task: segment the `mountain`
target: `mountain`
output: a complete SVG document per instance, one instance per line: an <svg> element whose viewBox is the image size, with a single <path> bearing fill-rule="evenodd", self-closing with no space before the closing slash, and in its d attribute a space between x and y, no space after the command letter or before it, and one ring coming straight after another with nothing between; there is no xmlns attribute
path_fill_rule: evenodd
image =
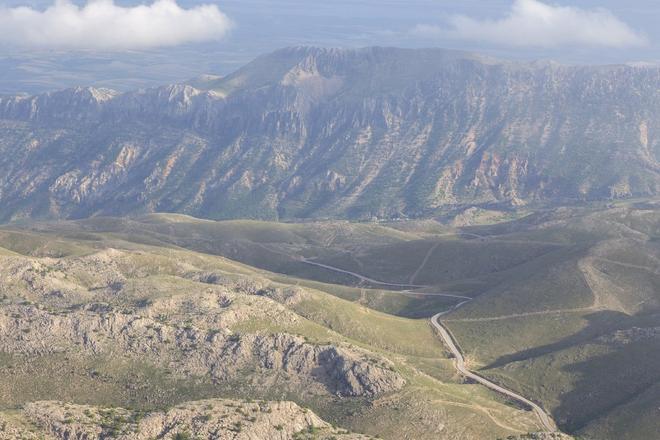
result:
<svg viewBox="0 0 660 440"><path fill-rule="evenodd" d="M43 217L54 219L173 211L211 219L248 217L266 219L337 218L363 219L434 216L455 208L471 206L504 209L656 195L660 193L660 68L651 66L565 66L547 62L524 63L495 60L467 53L433 49L373 48L346 50L299 47L281 50L259 58L225 78L207 76L191 82L199 88L183 84L123 93L82 87L35 96L7 96L0 99L0 221Z"/></svg>

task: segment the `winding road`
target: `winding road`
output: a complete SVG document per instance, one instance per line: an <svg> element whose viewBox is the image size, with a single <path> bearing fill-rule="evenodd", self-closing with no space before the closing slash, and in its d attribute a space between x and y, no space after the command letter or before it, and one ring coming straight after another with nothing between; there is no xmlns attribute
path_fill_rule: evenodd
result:
<svg viewBox="0 0 660 440"><path fill-rule="evenodd" d="M379 285L384 285L392 287L424 288L426 286L410 284L401 284L384 282L380 281L361 275L357 273L346 270L328 265L316 262L309 259L303 258L299 258L299 262L300 261L306 264L315 266L327 269L336 272L350 275L361 280L372 284Z"/></svg>
<svg viewBox="0 0 660 440"><path fill-rule="evenodd" d="M457 308L457 306L447 311L436 314L431 318L431 322L434 327L439 333L445 344L453 355L455 359L454 364L459 373L489 388L523 404L532 409L539 419L543 426L543 428L549 432L556 432L557 428L548 414L537 404L528 399L485 378L469 370L466 365L465 360L449 331L443 326L439 320L441 316Z"/></svg>
<svg viewBox="0 0 660 440"><path fill-rule="evenodd" d="M412 292L411 288L426 288L430 286L392 283L376 280L357 273L306 259L300 258L303 263L323 268L340 273L347 274L372 284L393 287L406 287L409 289L400 291L399 293L423 296L440 296L461 299L464 300L446 310L435 315L431 319L431 324L436 329L442 340L454 357L454 365L459 374L471 379L492 390L502 394L532 409L547 432L556 432L557 428L553 420L542 407L521 395L495 383L469 370L466 365L465 359L448 329L441 323L440 318L445 315L456 310L471 301L471 297L450 294L438 293Z"/></svg>

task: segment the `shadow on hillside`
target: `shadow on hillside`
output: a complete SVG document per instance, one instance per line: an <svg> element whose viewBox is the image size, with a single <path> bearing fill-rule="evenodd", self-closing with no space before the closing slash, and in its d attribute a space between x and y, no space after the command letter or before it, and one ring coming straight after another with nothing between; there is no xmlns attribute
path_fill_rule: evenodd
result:
<svg viewBox="0 0 660 440"><path fill-rule="evenodd" d="M570 432L578 431L591 421L621 406L631 402L660 381L660 339L656 338L642 340L623 345L615 345L611 343L604 343L612 352L566 366L562 369L578 379L572 386L571 391L561 395L559 407L553 412L559 424ZM655 410L656 403L648 402L648 410Z"/></svg>
<svg viewBox="0 0 660 440"><path fill-rule="evenodd" d="M566 356L574 355L576 359L561 359L568 364L561 369L576 380L571 385L571 391L561 395L558 407L553 411L553 415L560 427L568 432L576 432L594 419L631 400L660 380L660 340L656 337L625 343L597 338L604 335L610 335L618 330L623 330L651 324L641 316L630 316L619 312L609 311L602 311L587 315L588 325L580 332L551 344L500 357L484 369L498 368L513 362L525 361L571 347L576 347L574 351L564 352ZM577 347L587 343L593 344L600 354L584 360L590 354L584 347Z"/></svg>
<svg viewBox="0 0 660 440"><path fill-rule="evenodd" d="M524 361L563 349L570 346L586 342L605 333L619 329L628 328L627 322L630 318L630 316L620 312L612 311L600 311L583 316L588 322L587 326L579 332L551 344L541 346L507 355L501 356L492 363L483 368L487 370L501 367L512 362Z"/></svg>

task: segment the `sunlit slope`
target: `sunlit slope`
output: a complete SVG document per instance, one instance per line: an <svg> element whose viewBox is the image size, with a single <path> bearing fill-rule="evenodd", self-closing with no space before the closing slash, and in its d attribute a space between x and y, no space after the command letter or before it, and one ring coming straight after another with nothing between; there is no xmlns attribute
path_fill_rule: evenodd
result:
<svg viewBox="0 0 660 440"><path fill-rule="evenodd" d="M654 401L648 390L657 388L660 314L660 259L660 213L653 203L633 203L607 209L564 209L542 212L508 223L459 229L398 227L405 235L392 234L393 228L343 224L343 234L330 233L330 224L285 225L289 231L305 231L306 240L281 235L281 225L273 226L273 233L252 237L231 223L208 224L209 234L216 229L233 230L231 253L218 246L211 251L302 278L345 284L327 290L335 295L401 315L428 316L449 306L453 302L429 297L408 298L402 293L395 304L372 300L383 287L348 274L306 264L302 258L359 274L377 281L425 286L398 287L397 290L459 294L474 298L444 319L475 368L544 404L564 428L598 440L623 435L617 425L632 417L632 411L639 412L646 433L657 426L652 410ZM133 222L134 234L166 227L168 216ZM178 246L189 247L200 245L186 237L175 238ZM320 291L329 284L314 284ZM639 438L633 431L626 438Z"/></svg>
<svg viewBox="0 0 660 440"><path fill-rule="evenodd" d="M307 281L269 272L220 256L191 251L172 244L158 245L144 234L117 232L122 221L105 219L105 227L116 225L110 233L79 224L38 225L0 228L0 247L11 250L0 256L3 277L0 281L0 321L4 334L0 349L0 408L6 412L30 402L56 400L87 405L116 406L151 411L190 401L213 398L292 400L341 427L385 438L466 438L485 439L538 430L537 422L531 413L508 405L499 397L478 386L465 384L455 375L449 359L425 319L410 319L372 310L361 303L361 289ZM372 291L385 304L391 301L385 291ZM388 292L400 301L414 301L397 292ZM249 228L252 240L263 239ZM286 231L283 241L296 239ZM209 231L201 228L199 236L208 236ZM400 237L389 229L375 228Z"/></svg>
<svg viewBox="0 0 660 440"><path fill-rule="evenodd" d="M419 347L425 320L395 320L401 317L426 318L464 301L460 308L442 318L459 343L471 367L544 405L564 429L598 440L614 438L621 433L618 424L630 419L632 412L640 412L640 430L648 432L657 426L652 418L654 401L647 392L659 382L660 272L660 211L653 202L634 202L606 208L569 208L539 212L515 221L489 226L454 228L393 224L387 227L370 224L335 223L277 224L246 222L201 222L187 217L162 215L125 220L98 219L41 226L45 235L54 230L59 238L88 235L87 247L96 240L121 243L125 246L146 246L138 243L156 243L163 252L189 252L194 249L225 256L228 260L262 268L259 275L282 284L294 283L308 290L311 298L290 306L295 313L369 347L404 356L429 375L446 379L452 370L438 370L429 353L417 353L405 347Z"/></svg>

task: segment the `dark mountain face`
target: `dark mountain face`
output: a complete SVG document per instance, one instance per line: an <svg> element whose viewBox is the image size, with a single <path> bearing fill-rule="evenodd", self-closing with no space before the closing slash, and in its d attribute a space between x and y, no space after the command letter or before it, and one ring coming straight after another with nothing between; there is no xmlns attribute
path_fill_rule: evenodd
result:
<svg viewBox="0 0 660 440"><path fill-rule="evenodd" d="M459 52L376 48L357 50L293 48L261 57L228 77L195 84L205 90L183 84L122 94L82 87L33 97L0 97L0 219L81 217L98 214L122 214L157 211L178 212L209 218L247 217L272 218L341 217L360 218L434 215L449 206L551 204L582 200L657 195L660 191L660 68L620 66L574 67L542 63L523 64L494 61Z"/></svg>

